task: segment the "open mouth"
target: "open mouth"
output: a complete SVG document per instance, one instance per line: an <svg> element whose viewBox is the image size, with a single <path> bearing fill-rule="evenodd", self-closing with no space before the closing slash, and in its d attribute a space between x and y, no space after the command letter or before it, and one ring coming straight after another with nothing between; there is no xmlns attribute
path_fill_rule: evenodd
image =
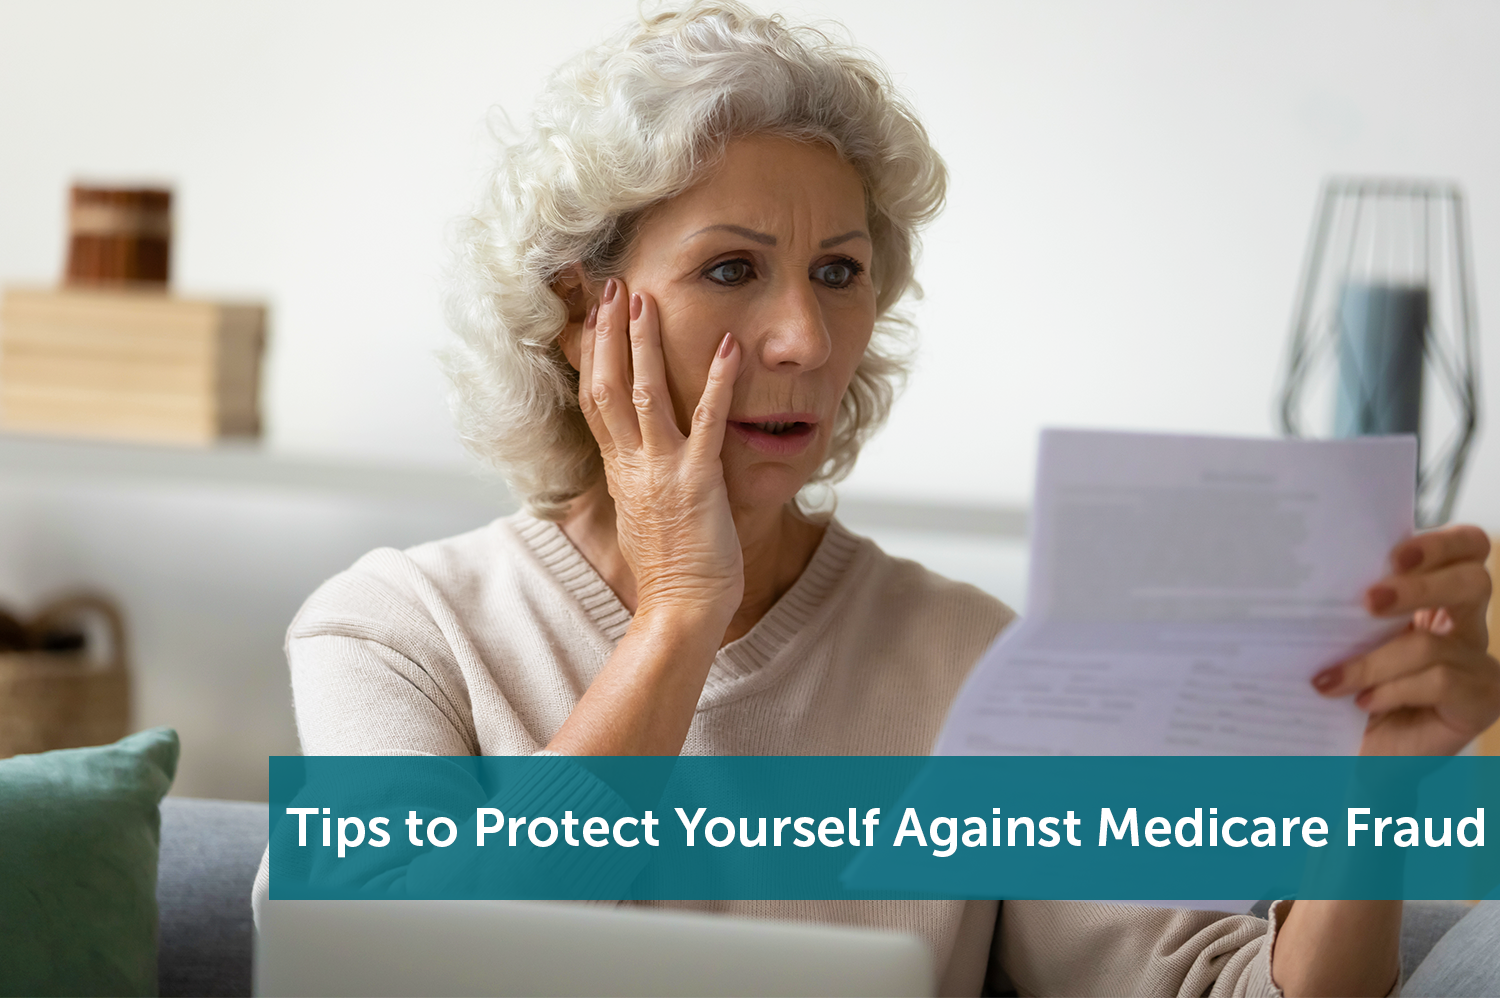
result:
<svg viewBox="0 0 1500 998"><path fill-rule="evenodd" d="M736 425L748 430L777 437L805 435L811 433L815 427L813 423L801 421L783 421L749 422L737 421Z"/></svg>
<svg viewBox="0 0 1500 998"><path fill-rule="evenodd" d="M801 414L788 413L779 415L792 418L781 418L761 420L729 420L729 428L747 445L754 449L770 455L789 456L800 452L810 445L817 433L817 418L799 419L794 417Z"/></svg>

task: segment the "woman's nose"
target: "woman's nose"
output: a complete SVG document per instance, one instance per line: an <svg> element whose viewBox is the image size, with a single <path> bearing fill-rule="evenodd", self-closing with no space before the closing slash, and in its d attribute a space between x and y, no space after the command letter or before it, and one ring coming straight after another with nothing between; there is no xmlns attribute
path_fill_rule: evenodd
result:
<svg viewBox="0 0 1500 998"><path fill-rule="evenodd" d="M771 369L788 368L813 369L826 362L831 352L831 342L817 294L808 280L790 282L772 301L759 352L763 364Z"/></svg>

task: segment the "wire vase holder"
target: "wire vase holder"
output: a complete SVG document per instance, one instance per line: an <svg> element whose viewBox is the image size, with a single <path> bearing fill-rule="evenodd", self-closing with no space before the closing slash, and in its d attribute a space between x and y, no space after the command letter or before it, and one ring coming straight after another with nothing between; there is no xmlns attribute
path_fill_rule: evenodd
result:
<svg viewBox="0 0 1500 998"><path fill-rule="evenodd" d="M1327 180L1320 197L1297 301L1277 413L1282 431L1291 436L1340 437L1409 433L1418 436L1417 517L1420 526L1435 526L1450 519L1478 423L1477 327L1464 196L1455 183L1343 178Z"/></svg>

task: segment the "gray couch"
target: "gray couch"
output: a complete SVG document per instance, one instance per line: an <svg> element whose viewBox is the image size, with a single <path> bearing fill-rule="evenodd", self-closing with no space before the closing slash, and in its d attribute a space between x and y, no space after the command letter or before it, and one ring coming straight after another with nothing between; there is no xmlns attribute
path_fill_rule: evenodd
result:
<svg viewBox="0 0 1500 998"><path fill-rule="evenodd" d="M167 797L163 802L158 887L160 918L158 974L161 996L227 996L251 994L254 933L250 903L252 885L267 838L267 804ZM1410 975L1434 947L1471 908L1459 902L1412 902L1407 905L1402 942L1403 965ZM1435 956L1451 950L1473 950L1490 936L1489 948L1500 942L1500 918L1488 906L1463 927L1479 934L1474 941L1463 937L1464 931L1452 933ZM1488 994L1494 978L1434 978L1430 967L1411 983L1421 985L1428 979L1444 993L1452 994L1455 980L1472 989L1462 993ZM1457 964L1454 953L1444 963Z"/></svg>
<svg viewBox="0 0 1500 998"><path fill-rule="evenodd" d="M163 800L157 894L159 913L158 983L161 996L234 996L251 994L254 935L250 899L254 877L267 841L267 804L168 797Z"/></svg>

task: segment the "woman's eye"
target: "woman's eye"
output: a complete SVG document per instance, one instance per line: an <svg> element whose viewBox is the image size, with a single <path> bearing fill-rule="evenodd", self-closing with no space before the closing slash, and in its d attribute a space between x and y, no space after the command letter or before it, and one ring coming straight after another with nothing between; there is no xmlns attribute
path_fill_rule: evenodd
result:
<svg viewBox="0 0 1500 998"><path fill-rule="evenodd" d="M830 288L841 289L850 286L862 269L855 263L851 261L839 261L820 266L814 270L814 278Z"/></svg>
<svg viewBox="0 0 1500 998"><path fill-rule="evenodd" d="M749 262L742 260L731 260L717 264L704 273L710 279L725 285L737 285L743 283L751 274L751 268Z"/></svg>

